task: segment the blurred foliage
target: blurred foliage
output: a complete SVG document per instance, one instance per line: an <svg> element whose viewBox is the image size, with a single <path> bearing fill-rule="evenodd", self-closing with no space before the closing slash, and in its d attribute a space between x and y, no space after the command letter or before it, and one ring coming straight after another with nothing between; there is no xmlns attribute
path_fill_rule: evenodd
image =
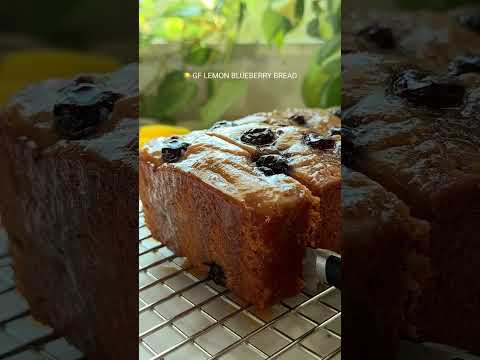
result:
<svg viewBox="0 0 480 360"><path fill-rule="evenodd" d="M303 82L302 93L305 104L310 107L324 107L337 106L341 104L341 0L329 0L314 2L315 16L307 25L307 30L311 36L318 37L324 40L316 55L312 60Z"/></svg>
<svg viewBox="0 0 480 360"><path fill-rule="evenodd" d="M313 40L319 47L318 53L311 61L303 82L302 93L305 104L310 107L326 107L340 104L341 83L340 46L341 0L157 0L140 0L139 22L140 26L140 47L141 51L156 43L173 43L178 45L179 52L172 53L171 58L180 56L180 65L164 74L154 89L141 95L142 116L159 118L166 120L174 118L175 113L198 101L198 82L189 80L185 74L194 66L196 71L207 71L214 66L217 70L222 66L227 66L232 56L232 50L240 41L241 36L252 41L253 37L245 36L245 32L253 32L260 37L257 41L279 49L283 47L289 36L303 28L304 37ZM200 104L200 113L204 124L208 124L220 118L247 90L246 82L239 80L207 80L208 99ZM167 68L168 58L164 64Z"/></svg>

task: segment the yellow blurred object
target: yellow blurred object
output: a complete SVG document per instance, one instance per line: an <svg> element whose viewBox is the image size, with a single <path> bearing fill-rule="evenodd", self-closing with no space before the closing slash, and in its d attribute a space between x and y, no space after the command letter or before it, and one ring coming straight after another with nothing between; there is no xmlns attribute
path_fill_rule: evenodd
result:
<svg viewBox="0 0 480 360"><path fill-rule="evenodd" d="M141 149L144 145L144 144L153 139L159 137L165 137L177 135L181 135L186 134L191 131L185 128L167 125L157 124L159 125L150 125L144 126L140 128L140 137L139 144Z"/></svg>
<svg viewBox="0 0 480 360"><path fill-rule="evenodd" d="M24 82L6 81L0 78L0 106L3 104L7 103L11 95L17 92L22 89L25 85Z"/></svg>
<svg viewBox="0 0 480 360"><path fill-rule="evenodd" d="M290 19L294 19L295 17L296 5L296 1L282 1L284 2L279 2L278 12L282 15Z"/></svg>
<svg viewBox="0 0 480 360"><path fill-rule="evenodd" d="M5 103L9 97L26 86L39 81L54 78L69 78L82 73L104 73L114 71L120 67L121 63L112 57L95 54L51 49L40 50L22 51L13 52L5 56L0 64L0 104Z"/></svg>

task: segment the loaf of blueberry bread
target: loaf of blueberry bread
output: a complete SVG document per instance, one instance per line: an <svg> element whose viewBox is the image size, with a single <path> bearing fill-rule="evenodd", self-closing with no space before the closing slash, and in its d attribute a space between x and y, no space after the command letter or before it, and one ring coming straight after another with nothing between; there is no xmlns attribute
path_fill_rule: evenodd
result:
<svg viewBox="0 0 480 360"><path fill-rule="evenodd" d="M160 138L149 142L140 152L140 194L147 224L156 238L167 245L179 256L186 256L193 265L206 270L214 268L217 279L250 303L263 308L299 291L302 286L302 260L306 244L336 250L340 250L339 229L323 228L323 224L339 224L340 172L340 136L329 132L327 123L338 121L330 112L299 111L258 114L233 122L221 121L208 130L198 131L182 137ZM220 280L218 268L223 272Z"/></svg>
<svg viewBox="0 0 480 360"><path fill-rule="evenodd" d="M312 221L304 241L306 245L315 248L323 248L341 253L340 225L341 213L340 191L341 187L339 162L341 155L340 127L342 122L337 115L339 109L320 110L298 109L292 109L287 111L257 114L234 122L222 122L221 126L216 125L209 131L217 136L225 136L229 139L233 139L244 146L254 159L262 153L280 154L288 164L287 174L308 188L319 200L315 204L314 210L316 221ZM263 124L269 124L275 132L271 142L260 148L256 146L248 146L241 138L243 134L253 130Z"/></svg>
<svg viewBox="0 0 480 360"><path fill-rule="evenodd" d="M367 177L346 167L342 167L342 239L343 243L342 262L342 356L355 359L360 348L363 357L371 359L393 359L399 344L399 340L402 335L414 334L416 331L414 315L418 309L418 300L421 295L421 289L430 275L429 261L424 254L429 245L429 226L427 222L412 217L407 206L398 197Z"/></svg>
<svg viewBox="0 0 480 360"><path fill-rule="evenodd" d="M377 17L378 22L391 27L394 43L388 50L377 47L371 40L353 32L345 37L347 54L343 57L343 107L342 115L344 160L354 169L368 176L396 195L410 208L413 215L429 222L431 242L426 254L431 259L432 276L423 287L418 309L415 315L416 334L413 338L456 346L480 353L478 338L480 323L474 320L480 317L480 286L475 275L480 269L480 244L477 240L480 217L480 116L480 57L473 44L480 44L480 36L475 28L475 12L461 9L448 14L409 14L409 30L398 31L396 22L386 15ZM409 49L405 40L409 35L416 46ZM353 20L349 26L357 26Z"/></svg>
<svg viewBox="0 0 480 360"><path fill-rule="evenodd" d="M28 301L33 315L36 319L53 327L58 334L65 336L90 359L132 359L138 357L137 328L138 319L137 274L138 249L136 243L138 224L138 70L135 64L111 74L80 76L71 80L51 80L30 86L13 97L0 116L0 189L2 221L9 235L17 287Z"/></svg>

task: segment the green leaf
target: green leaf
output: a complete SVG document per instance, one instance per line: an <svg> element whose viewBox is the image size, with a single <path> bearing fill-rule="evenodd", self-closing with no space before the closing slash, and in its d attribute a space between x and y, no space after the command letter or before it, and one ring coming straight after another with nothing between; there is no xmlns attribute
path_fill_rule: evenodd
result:
<svg viewBox="0 0 480 360"><path fill-rule="evenodd" d="M340 74L338 74L329 80L322 95L319 106L322 107L329 107L338 106L341 104L342 90L342 79Z"/></svg>
<svg viewBox="0 0 480 360"><path fill-rule="evenodd" d="M319 15L318 20L318 32L321 38L328 39L329 39L334 36L335 33L334 28L332 23L332 19L330 15L326 13L323 13Z"/></svg>
<svg viewBox="0 0 480 360"><path fill-rule="evenodd" d="M321 8L320 0L312 0L312 9L314 13L318 15L319 14L323 11L322 6Z"/></svg>
<svg viewBox="0 0 480 360"><path fill-rule="evenodd" d="M323 107L339 105L341 96L341 54L338 42L332 40L319 49L318 53L310 65L302 85L302 94L305 104L310 107Z"/></svg>
<svg viewBox="0 0 480 360"><path fill-rule="evenodd" d="M246 14L247 10L247 4L243 1L241 1L239 5L239 13L237 23L237 27L240 28L243 23L243 22L245 19Z"/></svg>
<svg viewBox="0 0 480 360"><path fill-rule="evenodd" d="M317 64L321 64L331 57L337 54L340 54L341 50L341 37L340 35L336 35L336 36L324 43L319 50L315 57L316 61Z"/></svg>
<svg viewBox="0 0 480 360"><path fill-rule="evenodd" d="M171 114L180 110L187 106L196 97L198 90L197 85L194 81L186 79L184 72L176 70L178 71L173 71L165 75L158 88L155 104L153 109L156 114Z"/></svg>
<svg viewBox="0 0 480 360"><path fill-rule="evenodd" d="M341 31L341 1L339 0L330 0L330 14L331 18L330 21L332 25L335 32L336 33L342 32Z"/></svg>
<svg viewBox="0 0 480 360"><path fill-rule="evenodd" d="M321 69L326 73L333 75L337 74L341 72L341 57L339 53L336 54L325 61L320 65Z"/></svg>
<svg viewBox="0 0 480 360"><path fill-rule="evenodd" d="M266 38L269 44L274 44L278 47L281 47L283 45L286 34L291 31L293 27L289 19L275 11L270 8L268 8L264 13L262 21L263 30Z"/></svg>
<svg viewBox="0 0 480 360"><path fill-rule="evenodd" d="M184 29L185 23L182 19L178 18L159 18L153 21L152 32L155 36L172 42L181 40L183 36Z"/></svg>
<svg viewBox="0 0 480 360"><path fill-rule="evenodd" d="M214 53L214 49L209 47L205 47L199 44L194 44L188 48L186 55L184 57L184 61L186 64L193 65L201 66L206 64L212 57Z"/></svg>
<svg viewBox="0 0 480 360"><path fill-rule="evenodd" d="M319 22L318 18L313 18L307 25L307 26L306 30L308 35L316 38L320 38L319 27Z"/></svg>
<svg viewBox="0 0 480 360"><path fill-rule="evenodd" d="M245 3L247 10L251 12L256 11L254 10L258 8L258 0L242 0L243 3Z"/></svg>
<svg viewBox="0 0 480 360"><path fill-rule="evenodd" d="M328 0L328 8L330 13L334 13L337 12L338 9L341 8L341 0Z"/></svg>
<svg viewBox="0 0 480 360"><path fill-rule="evenodd" d="M302 94L304 102L307 107L319 107L320 105L323 90L325 86L329 79L329 75L324 73L318 65L312 62L304 78L302 85Z"/></svg>
<svg viewBox="0 0 480 360"><path fill-rule="evenodd" d="M172 17L164 18L160 17L153 22L153 32L157 38L160 38L170 42L175 42L183 40L188 41L199 41L211 33L211 25L206 18L196 21L188 18Z"/></svg>
<svg viewBox="0 0 480 360"><path fill-rule="evenodd" d="M305 10L305 1L303 0L296 0L295 7L295 16L298 22L299 21L303 18L303 17Z"/></svg>
<svg viewBox="0 0 480 360"><path fill-rule="evenodd" d="M162 14L163 17L190 17L201 16L205 10L199 5L186 3L176 3L168 7Z"/></svg>
<svg viewBox="0 0 480 360"><path fill-rule="evenodd" d="M211 86L214 90L214 94L202 108L200 112L201 117L205 124L209 124L220 119L227 110L239 99L245 96L247 91L247 82L238 80L215 80L216 84Z"/></svg>

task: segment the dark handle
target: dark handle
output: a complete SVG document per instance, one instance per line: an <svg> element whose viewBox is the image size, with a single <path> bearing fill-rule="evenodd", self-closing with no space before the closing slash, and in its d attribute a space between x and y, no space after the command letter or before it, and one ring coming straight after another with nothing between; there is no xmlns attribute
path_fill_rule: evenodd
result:
<svg viewBox="0 0 480 360"><path fill-rule="evenodd" d="M327 259L325 265L325 267L326 279L329 284L339 289L341 289L341 258L333 255L330 255Z"/></svg>

